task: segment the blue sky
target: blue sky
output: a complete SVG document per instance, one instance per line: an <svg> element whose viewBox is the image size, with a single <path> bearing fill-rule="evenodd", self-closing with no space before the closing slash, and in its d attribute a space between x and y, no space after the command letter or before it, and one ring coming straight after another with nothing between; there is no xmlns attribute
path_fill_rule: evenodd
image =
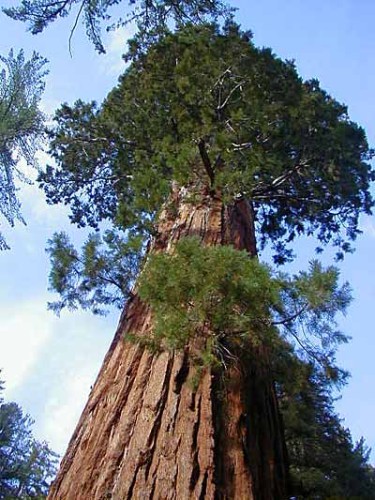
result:
<svg viewBox="0 0 375 500"><path fill-rule="evenodd" d="M94 317L88 313L63 313L59 319L46 310L46 304L53 296L47 291L49 263L45 253L46 241L54 231L64 229L82 238L69 224L65 207L48 207L37 187L23 185L19 191L27 226L19 224L12 230L0 222L1 227L12 250L0 253L0 364L6 384L6 397L19 403L36 419L35 432L38 438L48 440L53 448L60 453L64 452L87 396L115 330L118 316L117 311L105 318ZM369 0L317 0L311 3L304 0L266 0L262 2L239 0L232 3L239 7L238 18L244 28L253 30L256 45L269 46L281 57L295 60L300 73L305 78L317 77L324 88L340 101L348 104L350 116L366 129L370 144L375 145L375 71L374 67L375 33L373 26L375 3ZM37 37L28 34L23 24L12 21L2 15L0 19L0 54L7 54L10 48L24 48L29 56L34 49L49 59L49 73L42 105L48 115L63 101L72 102L78 98L101 101L113 86L124 67L121 57L125 47L126 31L113 32L106 36L108 53L104 56L98 56L79 28L73 36L73 58L69 54L68 39L72 19L64 19ZM343 278L352 284L354 299L347 316L340 321L341 329L352 337L352 342L339 349L338 362L353 375L336 406L356 439L363 435L369 445L375 448L375 430L373 424L375 401L372 388L375 384L374 340L372 311L375 306L375 220L364 216L360 222L364 233L358 240L355 254L348 256L340 266ZM312 255L313 241L304 240L296 246L300 256L296 265L303 269ZM47 161L46 154L40 153L41 166ZM326 252L325 261L330 263L330 253Z"/></svg>

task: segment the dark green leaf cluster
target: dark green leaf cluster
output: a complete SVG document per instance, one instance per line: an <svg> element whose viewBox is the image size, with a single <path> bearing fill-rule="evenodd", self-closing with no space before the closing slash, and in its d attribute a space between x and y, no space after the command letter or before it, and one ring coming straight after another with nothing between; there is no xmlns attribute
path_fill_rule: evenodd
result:
<svg viewBox="0 0 375 500"><path fill-rule="evenodd" d="M34 52L30 60L26 60L22 50L16 56L11 50L8 57L0 56L0 99L0 213L12 227L16 220L23 221L17 196L17 188L15 184L16 179L27 182L26 176L17 168L19 160L23 158L30 166L36 166L35 154L42 142L44 131L44 116L39 107L40 100L44 87L45 65L47 61ZM6 243L0 233L0 250L7 248Z"/></svg>
<svg viewBox="0 0 375 500"><path fill-rule="evenodd" d="M59 191L64 191L64 203L71 205L72 215L72 221L80 227L88 225L97 229L99 221L108 219L113 220L116 216L118 198L122 195L126 198L126 192L120 193L126 188L120 172L112 165L117 156L117 150L114 139L115 132L98 119L98 111L95 103L84 103L78 100L73 109L64 103L56 113L54 120L60 124L60 128L50 135L54 159L59 163L64 160L67 168L66 172L49 167L40 176L41 185L45 190L49 203L57 203L62 200L58 195ZM91 158L97 158L94 163ZM76 165L82 166L77 170ZM56 142L58 148L53 147Z"/></svg>
<svg viewBox="0 0 375 500"><path fill-rule="evenodd" d="M89 235L80 255L76 250L65 233L55 233L53 238L49 240L47 250L50 256L52 265L50 276L50 288L60 294L60 300L48 304L49 308L59 314L63 308L74 310L80 307L85 310L90 309L96 314L105 314L109 306L113 305L122 308L130 294L143 252L143 242L141 237L126 238L112 230L107 230L101 238L97 232Z"/></svg>
<svg viewBox="0 0 375 500"><path fill-rule="evenodd" d="M158 39L163 31L172 24L181 25L187 22L196 23L228 16L233 11L222 0L128 0L128 9L125 8L123 16L118 18L116 22L111 21L112 17L111 10L123 1L121 0L104 0L100 2L93 0L84 1L80 0L21 0L21 6L2 9L5 13L13 19L23 21L28 23L30 31L34 34L40 33L52 22L59 18L68 16L72 9L76 8L76 19L71 32L71 36L81 18L88 37L94 45L95 49L100 53L105 53L105 48L102 42L101 27L105 23L107 31L117 27L126 25L132 22L136 22L138 29L138 38L146 46Z"/></svg>
<svg viewBox="0 0 375 500"><path fill-rule="evenodd" d="M29 416L24 413L20 406L13 402L5 403L0 395L0 499L7 500L16 499L45 498L51 481L56 472L57 456L45 442L38 442L33 438L31 428L33 422Z"/></svg>
<svg viewBox="0 0 375 500"><path fill-rule="evenodd" d="M51 151L57 162L57 167L50 167L40 179L51 203L62 202L71 205L74 222L95 224L104 218L111 218L123 228L152 221L170 192L172 180L182 184L204 184L222 195L225 202L231 203L237 195L250 199L257 211L256 224L260 246L270 242L275 250L275 262L283 262L291 255L287 245L298 235L317 235L323 245L331 242L338 247L338 258L351 249L350 243L358 234L358 216L361 211L370 213L373 203L368 186L375 176L367 162L371 156L363 129L348 119L346 108L321 89L317 80L302 82L292 62L279 60L269 49L258 49L251 43L250 36L231 22L221 30L215 25L188 26L174 34L166 34L160 42L135 59L101 108L79 102L73 107L64 105L56 116L56 127L51 133Z"/></svg>
<svg viewBox="0 0 375 500"><path fill-rule="evenodd" d="M332 382L325 376L317 371L313 364L299 361L290 347L285 347L274 365L275 377L278 381L278 399L283 418L292 479L292 497L298 499L338 499L351 498L367 500L375 498L375 472L368 462L370 450L365 446L363 438L354 445L348 429L344 428L333 407Z"/></svg>
<svg viewBox="0 0 375 500"><path fill-rule="evenodd" d="M58 164L63 164L64 168L47 167L46 171L40 174L39 181L47 196L47 200L51 203L63 202L71 206L71 220L80 227L89 226L97 229L101 221L107 220L124 229L136 226L138 233L149 232L157 210L169 192L168 174L146 166L142 169L141 158L142 152L134 152L134 142L128 139L112 120L105 117L99 112L94 102L88 104L78 101L73 108L65 104L56 112L55 120L59 125L55 130L50 132L51 144L51 154ZM164 173L165 179L159 177Z"/></svg>

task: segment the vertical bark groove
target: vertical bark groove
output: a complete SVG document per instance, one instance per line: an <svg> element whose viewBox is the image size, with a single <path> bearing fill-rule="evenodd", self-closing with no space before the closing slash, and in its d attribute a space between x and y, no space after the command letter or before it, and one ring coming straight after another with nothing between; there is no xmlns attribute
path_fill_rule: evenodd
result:
<svg viewBox="0 0 375 500"><path fill-rule="evenodd" d="M165 352L154 354L137 345L124 341L124 332L138 332L146 336L152 326L152 318L149 310L135 295L129 302L121 317L118 329L107 354L61 465L60 471L49 493L48 500L157 499L246 499L275 500L285 498L285 471L283 467L285 459L275 395L267 370L257 362L233 366L224 375L207 369L202 375L198 387L194 389L192 382L195 372L187 351L182 353ZM172 200L178 214L173 216L166 209L161 216L158 229L159 233L152 245L152 251L171 251L177 240L188 235L198 236L205 245L231 244L240 249L246 249L251 256L256 254L252 206L245 200L238 200L230 207L224 207L219 195L208 192L201 194L201 201L192 205L189 201L189 189L174 189Z"/></svg>

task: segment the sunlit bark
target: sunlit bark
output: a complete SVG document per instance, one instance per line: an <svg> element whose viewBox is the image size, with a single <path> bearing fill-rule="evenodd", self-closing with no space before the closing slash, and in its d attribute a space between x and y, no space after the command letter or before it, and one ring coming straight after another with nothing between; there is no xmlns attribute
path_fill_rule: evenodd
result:
<svg viewBox="0 0 375 500"><path fill-rule="evenodd" d="M124 341L124 333L129 331L147 335L152 327L152 318L149 310L135 294L124 309L117 331L61 465L61 469L50 491L48 499L149 499L260 499L286 499L286 456L281 425L266 348L261 347L246 361L239 358L221 372L206 370L201 376L198 388L192 383L196 370L188 353L195 348L189 345L184 353L164 352L156 355L138 345ZM247 200L241 199L226 207L218 194L203 193L192 203L190 190L176 188L168 206L160 216L157 235L149 251L170 251L180 238L190 235L200 236L204 245L232 244L239 249L246 249L251 256L256 256L253 213Z"/></svg>

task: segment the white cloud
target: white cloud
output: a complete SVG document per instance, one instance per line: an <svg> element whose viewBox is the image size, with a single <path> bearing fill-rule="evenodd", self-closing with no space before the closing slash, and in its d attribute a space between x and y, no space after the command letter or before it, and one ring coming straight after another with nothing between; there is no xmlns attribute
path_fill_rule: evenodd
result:
<svg viewBox="0 0 375 500"><path fill-rule="evenodd" d="M65 377L59 391L56 387L56 394L51 397L46 403L44 409L44 420L39 427L39 432L50 444L52 449L61 454L65 451L70 438L77 423L84 404L87 399L90 388L93 382L93 368L88 360L87 365L82 365L73 373Z"/></svg>
<svg viewBox="0 0 375 500"><path fill-rule="evenodd" d="M45 300L36 300L32 299L28 301L11 305L5 303L0 306L0 337L1 341L0 360L0 366L3 370L2 375L6 382L6 390L10 393L23 383L36 363L49 336L52 330L53 316L46 311Z"/></svg>
<svg viewBox="0 0 375 500"><path fill-rule="evenodd" d="M114 326L117 322L117 314L106 318L94 317L88 313L76 312L63 314L56 324L54 335L49 342L45 355L48 356L48 361L38 373L39 379L49 376L49 383L45 383L43 408L38 417L36 424L36 430L39 437L48 441L53 449L59 453L63 454L76 425L89 393L90 389L94 382L105 353L113 336Z"/></svg>
<svg viewBox="0 0 375 500"><path fill-rule="evenodd" d="M5 301L0 302L0 366L3 370L0 378L5 380L5 398L9 401L15 401L35 419L34 434L37 439L49 441L52 449L60 454L64 452L78 420L113 334L117 320L117 313L106 318L95 317L88 313L79 312L62 314L59 319L46 309L47 295L42 295L37 298L13 304Z"/></svg>
<svg viewBox="0 0 375 500"><path fill-rule="evenodd" d="M43 97L40 106L41 111L46 115L47 119L47 125L51 125L53 123L52 121L52 117L54 114L57 108L60 107L61 103L58 99L51 97Z"/></svg>
<svg viewBox="0 0 375 500"><path fill-rule="evenodd" d="M364 215L360 224L360 228L363 232L364 234L373 238L375 238L375 221L374 217Z"/></svg>
<svg viewBox="0 0 375 500"><path fill-rule="evenodd" d="M27 223L35 222L39 224L43 227L57 228L62 225L67 223L69 210L67 206L63 205L51 205L47 204L44 192L38 186L36 181L38 173L34 167L28 165L22 159L19 163L19 167L21 171L31 182L32 184L18 183L19 193L19 198L22 206L21 211ZM53 165L54 161L49 154L42 150L37 152L36 156L40 167L44 169L47 164Z"/></svg>
<svg viewBox="0 0 375 500"><path fill-rule="evenodd" d="M46 202L44 193L36 184L23 186L20 196L20 200L22 204L22 212L28 224L35 223L39 224L45 228L58 229L62 226L66 226L68 223L69 208L64 205L50 205Z"/></svg>
<svg viewBox="0 0 375 500"><path fill-rule="evenodd" d="M101 56L100 67L103 73L111 74L116 76L122 73L126 67L122 55L127 51L127 40L133 36L135 32L134 27L128 26L119 28L108 33L108 40L106 43L106 55Z"/></svg>

